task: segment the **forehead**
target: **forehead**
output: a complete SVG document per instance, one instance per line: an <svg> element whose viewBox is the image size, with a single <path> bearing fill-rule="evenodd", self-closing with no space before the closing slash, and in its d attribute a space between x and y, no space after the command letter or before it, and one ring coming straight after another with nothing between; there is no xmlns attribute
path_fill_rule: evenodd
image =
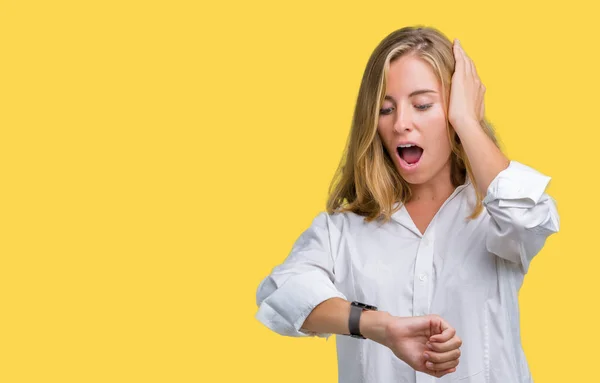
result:
<svg viewBox="0 0 600 383"><path fill-rule="evenodd" d="M412 55L404 55L392 62L387 75L386 84L387 93L399 96L406 96L414 90L423 89L432 89L440 92L441 85L430 64L424 60Z"/></svg>

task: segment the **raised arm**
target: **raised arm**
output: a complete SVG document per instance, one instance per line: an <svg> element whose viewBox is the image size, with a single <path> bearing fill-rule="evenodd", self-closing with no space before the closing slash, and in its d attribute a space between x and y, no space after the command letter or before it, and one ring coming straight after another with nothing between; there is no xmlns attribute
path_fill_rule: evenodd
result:
<svg viewBox="0 0 600 383"><path fill-rule="evenodd" d="M485 89L477 73L475 66L460 44L455 40L453 51L456 60L455 71L452 78L451 93L448 118L459 137L470 163L479 193L485 197L483 202L491 217L491 223L487 233L486 246L489 251L505 259L519 264L524 272L527 272L531 260L542 248L548 236L559 230L559 218L554 201L544 192L551 178L515 161L510 161L484 131L480 123L484 118L484 97Z"/></svg>
<svg viewBox="0 0 600 383"><path fill-rule="evenodd" d="M520 264L524 273L528 271L531 260L543 247L548 236L559 231L559 217L555 202L545 191L551 178L527 166L515 161L511 161L508 168L499 173L490 184L483 202L491 217L490 226L487 233L486 244L489 251L505 259Z"/></svg>

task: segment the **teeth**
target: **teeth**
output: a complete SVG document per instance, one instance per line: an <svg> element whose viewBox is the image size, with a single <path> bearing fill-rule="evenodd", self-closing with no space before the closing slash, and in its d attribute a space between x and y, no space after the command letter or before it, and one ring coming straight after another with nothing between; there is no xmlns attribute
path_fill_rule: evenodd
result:
<svg viewBox="0 0 600 383"><path fill-rule="evenodd" d="M417 145L411 144L402 144L397 147L405 148L415 146Z"/></svg>

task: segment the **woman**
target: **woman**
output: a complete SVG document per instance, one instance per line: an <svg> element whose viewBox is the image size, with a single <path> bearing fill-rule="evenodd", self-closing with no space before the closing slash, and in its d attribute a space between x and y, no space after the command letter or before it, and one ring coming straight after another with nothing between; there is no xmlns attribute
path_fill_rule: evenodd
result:
<svg viewBox="0 0 600 383"><path fill-rule="evenodd" d="M326 212L320 213L296 241L289 256L262 281L257 289L258 320L277 333L289 336L318 336L328 338L331 334L350 335L337 337L339 382L433 382L437 376L441 382L486 383L533 382L520 341L518 293L533 257L541 250L548 236L559 230L559 217L553 199L545 193L550 178L519 162L509 160L500 150L491 127L484 117L484 88L472 62L457 41L453 43L433 27L406 27L389 34L376 48L368 62L360 88L347 148L331 188Z"/></svg>

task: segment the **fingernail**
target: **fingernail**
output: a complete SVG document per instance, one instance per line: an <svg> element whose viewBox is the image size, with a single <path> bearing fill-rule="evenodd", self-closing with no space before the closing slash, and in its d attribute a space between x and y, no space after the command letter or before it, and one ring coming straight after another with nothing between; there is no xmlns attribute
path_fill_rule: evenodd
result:
<svg viewBox="0 0 600 383"><path fill-rule="evenodd" d="M430 357L429 354L425 353L424 355L425 359L428 359L428 361Z"/></svg>
<svg viewBox="0 0 600 383"><path fill-rule="evenodd" d="M431 343L427 342L426 345L429 349L433 349Z"/></svg>
<svg viewBox="0 0 600 383"><path fill-rule="evenodd" d="M426 362L426 366L429 368L432 368L433 367L433 363L431 362Z"/></svg>

